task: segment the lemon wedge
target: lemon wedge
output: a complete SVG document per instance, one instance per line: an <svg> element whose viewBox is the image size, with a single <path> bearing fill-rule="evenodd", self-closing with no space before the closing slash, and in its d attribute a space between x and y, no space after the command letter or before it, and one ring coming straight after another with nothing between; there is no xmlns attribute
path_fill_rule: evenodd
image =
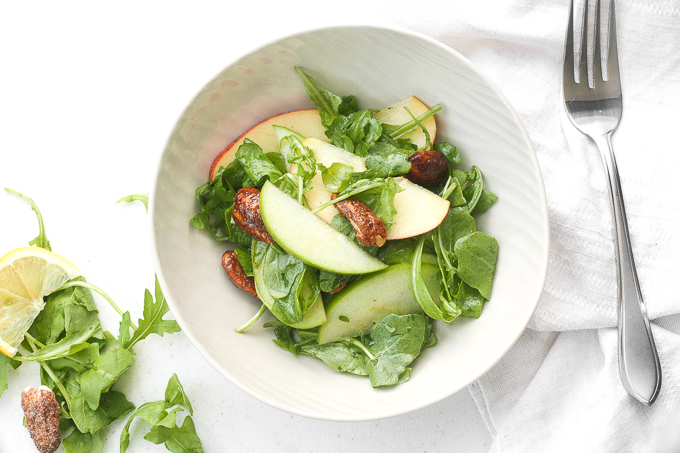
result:
<svg viewBox="0 0 680 453"><path fill-rule="evenodd" d="M45 305L43 297L48 295L64 283L73 278L80 275L79 269L73 264L55 253L39 247L22 247L9 252L0 259L0 352L9 357L13 357L26 332Z"/></svg>

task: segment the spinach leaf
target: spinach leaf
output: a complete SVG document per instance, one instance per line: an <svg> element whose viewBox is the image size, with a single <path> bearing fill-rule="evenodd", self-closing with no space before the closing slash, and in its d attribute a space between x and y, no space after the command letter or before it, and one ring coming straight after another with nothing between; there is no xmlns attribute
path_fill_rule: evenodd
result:
<svg viewBox="0 0 680 453"><path fill-rule="evenodd" d="M126 196L118 200L116 203L117 204L124 202L130 203L134 201L139 201L143 203L145 207L147 214L148 212L148 201L149 197L148 193L146 194L134 194Z"/></svg>
<svg viewBox="0 0 680 453"><path fill-rule="evenodd" d="M236 247L234 251L239 262L245 274L251 278L254 274L253 269L253 265L251 257L251 252L242 248Z"/></svg>
<svg viewBox="0 0 680 453"><path fill-rule="evenodd" d="M345 274L337 274L329 271L321 270L319 274L319 282L320 290L327 293L332 291L339 287L340 285L349 281L353 276Z"/></svg>
<svg viewBox="0 0 680 453"><path fill-rule="evenodd" d="M12 189L6 188L4 189L9 193L18 196L23 199L29 203L32 209L36 214L38 222L39 228L39 232L37 236L29 242L29 245L34 245L51 251L51 246L49 241L46 236L45 231L43 219L40 211L35 203L32 199L25 195Z"/></svg>
<svg viewBox="0 0 680 453"><path fill-rule="evenodd" d="M349 373L364 376L368 375L367 361L368 361L366 354L359 349L347 343L336 342L321 345L317 344L306 345L301 347L302 353L319 359L336 371Z"/></svg>
<svg viewBox="0 0 680 453"><path fill-rule="evenodd" d="M481 232L476 232L460 239L455 243L454 252L458 259L458 274L463 281L472 287L477 289L486 300L490 298L491 289L496 263L498 252L498 243L496 239Z"/></svg>
<svg viewBox="0 0 680 453"><path fill-rule="evenodd" d="M392 314L385 317L381 322L377 324L370 336L369 350L373 353L377 361L367 361L368 374L373 387L386 386L392 386L406 381L410 375L409 365L420 353L422 348L434 344L435 338L429 320L421 314L398 315Z"/></svg>
<svg viewBox="0 0 680 453"><path fill-rule="evenodd" d="M264 288L258 288L262 291L267 291L273 300L271 311L276 318L288 324L301 321L308 309L318 297L320 293L319 282L315 271L298 259L280 249L276 244L265 244L258 241L253 241L253 264L262 270Z"/></svg>

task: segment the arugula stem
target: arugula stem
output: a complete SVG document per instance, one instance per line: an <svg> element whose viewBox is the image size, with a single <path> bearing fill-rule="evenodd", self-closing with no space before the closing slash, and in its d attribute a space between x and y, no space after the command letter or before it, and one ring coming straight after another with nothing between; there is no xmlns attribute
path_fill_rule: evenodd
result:
<svg viewBox="0 0 680 453"><path fill-rule="evenodd" d="M94 291L101 295L114 309L122 318L123 312L111 298L104 291L97 287L93 285L83 281L77 280L72 280L65 283L58 288L53 292L55 292L72 287L80 286ZM138 328L135 324L131 322L131 326L135 332Z"/></svg>
<svg viewBox="0 0 680 453"><path fill-rule="evenodd" d="M361 349L372 362L376 362L377 358L371 352L363 343L353 338L348 338L343 340L344 341Z"/></svg>
<svg viewBox="0 0 680 453"><path fill-rule="evenodd" d="M418 117L402 125L390 134L395 139L399 138L413 131L420 124L429 118L442 109L442 104L437 104L426 112Z"/></svg>
<svg viewBox="0 0 680 453"><path fill-rule="evenodd" d="M44 361L38 361L41 367L43 368L53 381L60 391L69 408L71 407L69 395L61 382L57 377L49 365ZM36 343L44 347L44 346L27 332L26 331L25 337L34 352L38 351L37 350Z"/></svg>
<svg viewBox="0 0 680 453"><path fill-rule="evenodd" d="M417 126L420 127L424 134L426 138L426 142L423 148L419 150L427 149L431 148L432 145L429 132L427 130L424 126L422 120L420 120L414 116L412 112L407 107L403 107L412 118L414 122L416 122Z"/></svg>
<svg viewBox="0 0 680 453"><path fill-rule="evenodd" d="M43 219L40 211L35 203L32 199L25 195L21 193L11 189L5 187L5 191L14 195L18 196L23 199L29 203L32 209L36 214L39 226L39 235L29 244L34 244L37 246L51 251L51 247L49 242L46 237Z"/></svg>
<svg viewBox="0 0 680 453"><path fill-rule="evenodd" d="M315 214L324 209L336 203L346 199L360 193L380 186L385 182L381 181L375 183L364 186L359 189L337 197L336 198L325 203L310 211Z"/></svg>
<svg viewBox="0 0 680 453"><path fill-rule="evenodd" d="M263 303L259 311L251 319L241 326L234 330L236 331L234 332L241 333L253 325L264 313L266 309L266 307Z"/></svg>

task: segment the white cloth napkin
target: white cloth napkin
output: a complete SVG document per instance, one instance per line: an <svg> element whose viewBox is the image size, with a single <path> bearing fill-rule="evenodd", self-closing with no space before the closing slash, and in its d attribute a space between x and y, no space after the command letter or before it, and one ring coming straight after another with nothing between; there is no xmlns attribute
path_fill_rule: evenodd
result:
<svg viewBox="0 0 680 453"><path fill-rule="evenodd" d="M667 437L678 431L680 408L680 188L680 146L676 135L680 124L680 3L676 0L618 0L616 4L619 57L624 101L623 121L612 139L622 183L637 268L663 370L663 385L656 404L645 408L626 393L619 376L617 350L617 306L615 254L609 197L601 159L593 142L573 128L566 117L561 96L561 80L564 43L570 1L509 0L505 2L462 2L436 8L437 14L401 25L431 35L466 55L497 83L520 114L536 149L546 185L551 228L550 265L545 289L531 324L514 348L486 375L469 388L494 439L490 452L645 452L680 451L680 445ZM671 431L669 419L676 422Z"/></svg>

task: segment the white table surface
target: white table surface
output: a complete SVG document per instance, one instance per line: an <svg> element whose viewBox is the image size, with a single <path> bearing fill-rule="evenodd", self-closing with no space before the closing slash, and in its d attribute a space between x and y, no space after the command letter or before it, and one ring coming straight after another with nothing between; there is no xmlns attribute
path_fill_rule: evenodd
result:
<svg viewBox="0 0 680 453"><path fill-rule="evenodd" d="M151 189L159 158L174 123L199 89L236 58L272 40L304 29L333 24L368 22L351 7L330 16L322 6L309 9L303 2L264 6L258 2L192 2L192 6L157 2L68 2L0 3L0 188L9 187L32 197L42 211L52 250L75 263L89 281L105 290L135 320L141 316L144 288L153 288L154 272L150 251L148 218L141 203L114 205L120 197L134 193L146 193ZM136 363L121 378L116 386L135 404L162 399L165 386L172 373L177 373L193 404L196 427L206 452L245 451L411 451L486 452L491 439L467 390L429 407L403 416L371 422L343 423L307 419L274 409L239 390L207 363L182 332L161 338L153 335L136 346ZM10 386L0 398L0 452L36 452L23 425L19 394L24 387L39 385L39 365L27 363L10 373ZM37 233L37 221L27 202L1 191L0 196L0 254L27 244ZM138 421L133 425L130 452L167 451L142 439L146 426ZM102 298L96 297L104 329L117 332L119 317ZM117 452L124 420L119 420L104 431L105 452Z"/></svg>

